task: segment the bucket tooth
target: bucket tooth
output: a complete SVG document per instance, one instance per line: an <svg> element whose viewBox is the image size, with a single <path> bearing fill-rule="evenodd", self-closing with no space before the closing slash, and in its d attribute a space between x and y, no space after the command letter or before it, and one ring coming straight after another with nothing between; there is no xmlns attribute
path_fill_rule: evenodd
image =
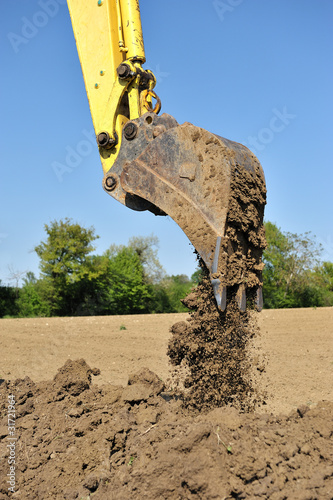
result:
<svg viewBox="0 0 333 500"><path fill-rule="evenodd" d="M256 294L256 307L259 312L263 309L263 296L262 287L258 287Z"/></svg>
<svg viewBox="0 0 333 500"><path fill-rule="evenodd" d="M246 288L244 284L240 284L238 290L236 294L236 299L238 307L241 312L245 312L246 308Z"/></svg>
<svg viewBox="0 0 333 500"><path fill-rule="evenodd" d="M225 285L223 288L222 286L221 297L221 309L223 312L226 308L227 300L227 288Z"/></svg>
<svg viewBox="0 0 333 500"><path fill-rule="evenodd" d="M211 281L213 288L215 299L218 306L221 311L225 311L227 303L227 287L225 286L221 286L220 280L216 279L211 280Z"/></svg>

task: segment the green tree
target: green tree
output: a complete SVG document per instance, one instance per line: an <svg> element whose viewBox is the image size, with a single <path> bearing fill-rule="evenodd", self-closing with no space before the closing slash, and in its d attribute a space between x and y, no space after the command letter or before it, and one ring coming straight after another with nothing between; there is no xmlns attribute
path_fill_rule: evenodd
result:
<svg viewBox="0 0 333 500"><path fill-rule="evenodd" d="M190 292L193 287L194 283L186 275L182 274L183 275L174 275L166 277L161 283L165 291L168 298L168 305L170 309L167 311L162 312L184 312L188 311L188 308L182 304L181 299L184 299Z"/></svg>
<svg viewBox="0 0 333 500"><path fill-rule="evenodd" d="M324 262L317 266L314 270L312 274L312 279L316 287L316 289L320 291L320 305L325 306L333 306L333 262Z"/></svg>
<svg viewBox="0 0 333 500"><path fill-rule="evenodd" d="M138 254L132 246L127 247L123 246L119 247L112 246L104 255L104 262L101 264L105 266L103 274L105 279L99 278L99 285L106 314L135 314L148 312L148 305L151 299L151 291L149 286L145 279L145 275L143 266Z"/></svg>
<svg viewBox="0 0 333 500"><path fill-rule="evenodd" d="M133 237L129 239L128 246L132 248L137 254L143 267L146 282L152 283L152 284L161 282L166 275L165 271L159 261L158 256L158 251L159 241L156 235L152 235L147 237Z"/></svg>
<svg viewBox="0 0 333 500"><path fill-rule="evenodd" d="M302 234L288 233L290 232L283 233L280 228L270 222L266 222L265 225L267 244L267 248L264 252L263 259L265 263L263 274L264 285L263 289L264 295L264 306L270 308L293 307L305 307L313 305L319 305L320 301L320 294L312 279L313 270L318 266L321 247L316 242L309 232Z"/></svg>
<svg viewBox="0 0 333 500"><path fill-rule="evenodd" d="M17 301L18 313L18 317L47 317L51 315L51 309L49 304L45 297L46 296L45 289L46 282L42 280L37 280L33 272L27 272L26 276L23 280L23 285L19 292L19 297Z"/></svg>
<svg viewBox="0 0 333 500"><path fill-rule="evenodd" d="M194 286L198 285L201 281L203 277L203 271L201 267L198 267L196 271L192 274L191 279L192 282Z"/></svg>
<svg viewBox="0 0 333 500"><path fill-rule="evenodd" d="M3 285L0 279L0 318L7 316L17 316L18 312L17 301L16 303L17 295L17 291L15 288Z"/></svg>
<svg viewBox="0 0 333 500"><path fill-rule="evenodd" d="M164 281L150 285L151 297L149 304L149 313L168 313L177 312L173 308L167 288L164 285Z"/></svg>
<svg viewBox="0 0 333 500"><path fill-rule="evenodd" d="M52 221L49 225L45 224L45 230L47 234L47 239L34 248L40 259L40 266L42 277L47 286L45 286L46 298L50 305L51 314L60 315L76 314L82 300L82 295L90 280L97 276L92 264L93 260L90 254L95 248L91 243L99 237L95 235L94 228L85 228L67 218L59 221Z"/></svg>

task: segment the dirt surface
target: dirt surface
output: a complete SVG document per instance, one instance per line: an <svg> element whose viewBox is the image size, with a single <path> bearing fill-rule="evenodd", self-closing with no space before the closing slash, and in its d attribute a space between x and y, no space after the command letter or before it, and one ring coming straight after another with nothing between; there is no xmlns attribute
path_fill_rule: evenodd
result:
<svg viewBox="0 0 333 500"><path fill-rule="evenodd" d="M166 381L170 375L167 352L168 343L171 337L170 329L174 323L190 319L188 313L172 314L63 318L15 319L0 319L1 354L0 379L14 379L28 376L35 382L51 379L56 375L58 369L69 359L84 358L88 364L101 370L100 376L94 378L94 382L98 384L109 383L126 386L129 374L146 366ZM261 378L261 384L269 390L269 396L266 401L265 412L288 413L301 404L313 404L321 400L333 400L333 307L312 309L265 310L257 315L261 335L255 338L255 352L262 353L266 359L266 369Z"/></svg>
<svg viewBox="0 0 333 500"><path fill-rule="evenodd" d="M163 387L170 376L166 350L171 337L169 329L175 322L190 320L187 314L120 317L0 320L0 329L2 353L1 378L11 381L1 383L0 462L0 498L45 499L85 498L100 499L182 499L192 498L211 499L254 498L291 499L333 499L332 425L333 417L332 370L333 364L333 308L301 310L263 311L258 318L262 335L254 340L253 355L266 355L266 371L258 364L262 387L269 392L266 403L255 412L243 413L233 408L226 407L196 414L183 408L180 401L170 396L170 387ZM8 394L14 395L16 412L15 441L11 441L8 428ZM8 493L7 474L13 473L7 460L15 453L15 494Z"/></svg>

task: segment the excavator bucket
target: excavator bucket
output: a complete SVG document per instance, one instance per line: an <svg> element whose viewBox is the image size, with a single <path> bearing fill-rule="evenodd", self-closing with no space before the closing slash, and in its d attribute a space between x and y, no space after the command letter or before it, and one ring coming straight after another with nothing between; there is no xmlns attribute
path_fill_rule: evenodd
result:
<svg viewBox="0 0 333 500"><path fill-rule="evenodd" d="M103 186L110 195L133 210L149 210L157 215L170 215L183 230L208 268L217 304L221 310L225 310L227 300L235 298L241 311L245 311L248 297L255 302L259 310L262 306L262 266L261 257L265 242L263 227L263 214L266 192L263 171L257 159L246 147L213 134L188 123L181 125L169 115L158 116L160 101L154 90L156 79L151 70L144 70L142 66L146 61L138 0L100 0L93 2L83 2L79 0L68 0L69 7L104 173ZM153 98L157 101L153 109Z"/></svg>
<svg viewBox="0 0 333 500"><path fill-rule="evenodd" d="M255 303L258 310L262 309L262 254L265 244L263 217L266 195L265 181L262 168L256 157L244 146L221 137L188 123L179 125L174 118L166 114L158 116L151 111L138 118L130 121L124 126L118 158L103 178L103 187L113 197L133 210L148 210L157 215L169 215L183 230L208 268L217 304L221 310L225 310L228 297L234 297L241 311L245 311L248 299ZM101 155L108 155L107 151L100 148Z"/></svg>

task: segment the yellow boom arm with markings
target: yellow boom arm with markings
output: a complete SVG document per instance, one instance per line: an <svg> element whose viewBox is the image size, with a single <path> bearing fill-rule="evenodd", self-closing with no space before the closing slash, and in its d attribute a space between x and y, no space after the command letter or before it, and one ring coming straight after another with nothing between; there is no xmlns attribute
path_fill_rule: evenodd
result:
<svg viewBox="0 0 333 500"><path fill-rule="evenodd" d="M248 297L260 310L262 306L262 252L265 245L263 217L266 194L264 174L257 159L245 146L228 140L188 123L181 125L169 114L158 115L162 104L155 92L156 78L150 70L144 69L145 55L139 5L139 0L68 0L69 9L104 173L103 189L114 198L133 210L148 210L157 215L170 215L185 232L209 270L217 304L222 311L226 308L228 300L236 299L240 309L245 311Z"/></svg>

